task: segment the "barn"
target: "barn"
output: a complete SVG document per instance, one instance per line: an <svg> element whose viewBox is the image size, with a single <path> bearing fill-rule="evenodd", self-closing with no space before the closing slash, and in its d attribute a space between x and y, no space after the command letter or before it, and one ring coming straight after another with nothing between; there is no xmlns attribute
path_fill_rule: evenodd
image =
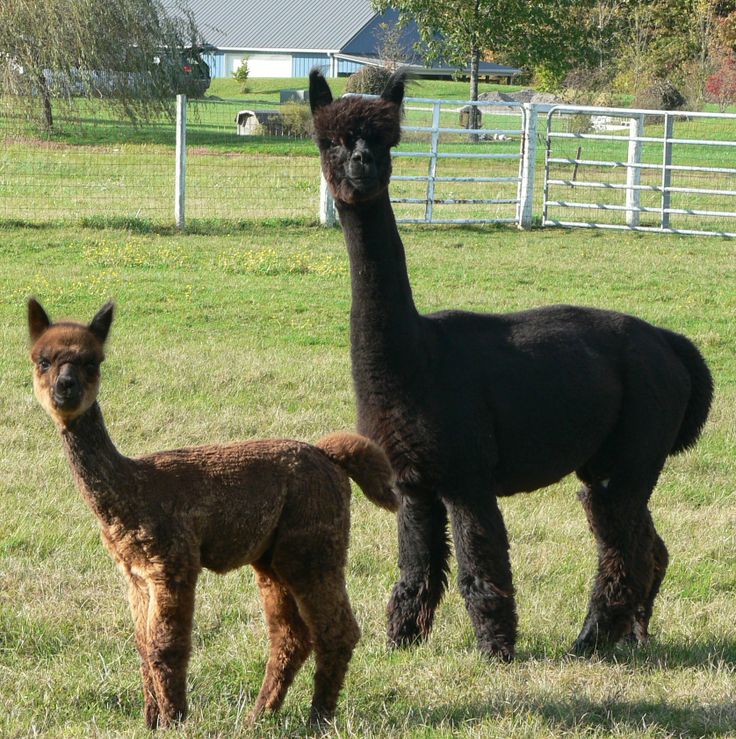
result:
<svg viewBox="0 0 736 739"><path fill-rule="evenodd" d="M251 77L305 77L313 66L320 67L325 75L332 77L351 74L366 65L379 64L386 37L386 29L396 26L398 15L393 9L379 15L372 7L370 0L290 0L189 0L189 5L205 42L215 50L203 57L210 66L212 77L230 77L246 58ZM400 33L400 43L412 72L421 76L448 76L457 72L455 68L442 64L426 65L424 59L413 48L418 39L416 27L410 25ZM509 82L521 70L483 62L480 73L487 77Z"/></svg>

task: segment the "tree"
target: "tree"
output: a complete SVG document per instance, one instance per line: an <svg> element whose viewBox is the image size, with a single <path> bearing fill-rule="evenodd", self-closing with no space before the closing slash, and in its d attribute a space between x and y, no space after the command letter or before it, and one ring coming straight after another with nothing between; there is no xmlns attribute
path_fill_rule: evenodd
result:
<svg viewBox="0 0 736 739"><path fill-rule="evenodd" d="M717 103L721 112L725 111L728 106L736 101L736 56L733 51L729 49L728 51L724 52L717 70L714 74L710 76L706 82L705 89L708 96L713 102Z"/></svg>
<svg viewBox="0 0 736 739"><path fill-rule="evenodd" d="M528 66L545 63L551 69L563 68L570 65L571 56L578 45L578 28L574 21L574 9L590 4L590 0L569 0L565 4L555 0L541 0L531 3L524 0L374 0L375 7L382 12L390 7L399 11L400 23L416 21L424 52L430 60L441 59L448 63L470 68L470 100L477 100L480 59L491 58Z"/></svg>
<svg viewBox="0 0 736 739"><path fill-rule="evenodd" d="M169 106L178 85L182 80L181 50L195 43L197 33L191 14L185 7L177 7L169 14L158 0L17 0L2 0L0 7L0 94L17 96L19 102L34 110L39 107L42 126L49 131L53 125L52 107L55 101L69 100L73 96L109 99L119 106L126 115L134 120Z"/></svg>

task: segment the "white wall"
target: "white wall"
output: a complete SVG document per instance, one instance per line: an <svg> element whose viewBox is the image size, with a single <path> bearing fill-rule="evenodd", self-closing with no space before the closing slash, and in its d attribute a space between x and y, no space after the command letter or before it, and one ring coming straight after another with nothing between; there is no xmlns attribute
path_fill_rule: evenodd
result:
<svg viewBox="0 0 736 739"><path fill-rule="evenodd" d="M225 65L226 75L230 76L240 65L243 58L247 58L249 73L250 78L263 77L288 78L292 76L292 59L290 54L269 54L252 52L248 53L236 53L228 52L225 56Z"/></svg>

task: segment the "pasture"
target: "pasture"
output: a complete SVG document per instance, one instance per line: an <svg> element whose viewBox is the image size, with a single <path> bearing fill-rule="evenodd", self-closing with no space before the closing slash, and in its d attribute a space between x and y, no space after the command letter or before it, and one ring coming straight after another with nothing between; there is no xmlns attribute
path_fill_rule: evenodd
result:
<svg viewBox="0 0 736 739"><path fill-rule="evenodd" d="M34 293L54 317L89 319L107 298L116 299L118 311L109 342L100 401L112 439L128 455L198 443L273 435L314 440L325 432L354 426L354 411L348 351L349 273L341 232L312 226L257 223L178 234L163 226L130 230L58 223L0 226L0 676L0 736L145 736L138 664L123 580L100 544L96 522L74 486L56 430L32 396L24 299ZM688 335L701 347L714 375L717 395L703 438L694 450L669 460L651 502L654 519L670 551L671 563L652 618L653 641L643 649L624 647L586 661L565 655L583 620L596 553L570 477L543 491L500 501L509 530L519 616L518 658L508 666L479 657L467 613L453 584L439 609L430 641L412 651L388 652L385 643L385 604L397 574L395 523L355 491L347 586L363 635L351 663L333 735L363 737L723 736L736 734L736 364L736 264L731 240L577 231L410 227L402 229L417 306L426 312L450 306L483 311L508 311L560 301L628 311ZM250 729L244 721L262 679L268 644L253 576L247 567L222 578L205 572L200 581L189 679L190 715L183 736L305 736L312 671L310 661L298 676L281 713Z"/></svg>

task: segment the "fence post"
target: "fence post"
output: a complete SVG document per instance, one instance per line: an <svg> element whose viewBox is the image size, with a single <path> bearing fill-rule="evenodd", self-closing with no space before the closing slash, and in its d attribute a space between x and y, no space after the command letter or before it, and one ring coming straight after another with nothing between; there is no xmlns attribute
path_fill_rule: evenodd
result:
<svg viewBox="0 0 736 739"><path fill-rule="evenodd" d="M435 193L435 179L437 175L437 165L440 133L439 131L441 119L441 103L437 101L433 102L431 139L427 183L425 211L424 218L425 222L430 223L432 222Z"/></svg>
<svg viewBox="0 0 736 739"><path fill-rule="evenodd" d="M520 165L520 180L518 194L517 227L521 229L530 229L533 221L533 206L535 167L537 140L537 128L538 110L536 105L531 103L523 103L524 114L522 142L522 155Z"/></svg>
<svg viewBox="0 0 736 739"><path fill-rule="evenodd" d="M323 173L320 173L320 199L319 216L320 224L330 227L334 226L337 220L335 206L333 197Z"/></svg>
<svg viewBox="0 0 736 739"><path fill-rule="evenodd" d="M641 191L639 187L641 180L641 167L637 166L641 163L642 151L642 143L638 138L642 137L644 132L644 116L640 115L630 118L629 129L629 137L626 180L626 196L625 200L626 210L626 225L630 227L638 227L640 223L640 213Z"/></svg>
<svg viewBox="0 0 736 739"><path fill-rule="evenodd" d="M670 214L668 211L671 206L671 194L669 190L671 185L672 171L670 167L672 163L672 144L674 120L673 117L665 113L664 120L663 143L662 193L661 208L661 227L664 229L670 228Z"/></svg>
<svg viewBox="0 0 736 739"><path fill-rule="evenodd" d="M186 146L186 95L178 94L176 100L176 157L175 170L175 200L174 207L176 228L182 229L185 224L185 202Z"/></svg>

